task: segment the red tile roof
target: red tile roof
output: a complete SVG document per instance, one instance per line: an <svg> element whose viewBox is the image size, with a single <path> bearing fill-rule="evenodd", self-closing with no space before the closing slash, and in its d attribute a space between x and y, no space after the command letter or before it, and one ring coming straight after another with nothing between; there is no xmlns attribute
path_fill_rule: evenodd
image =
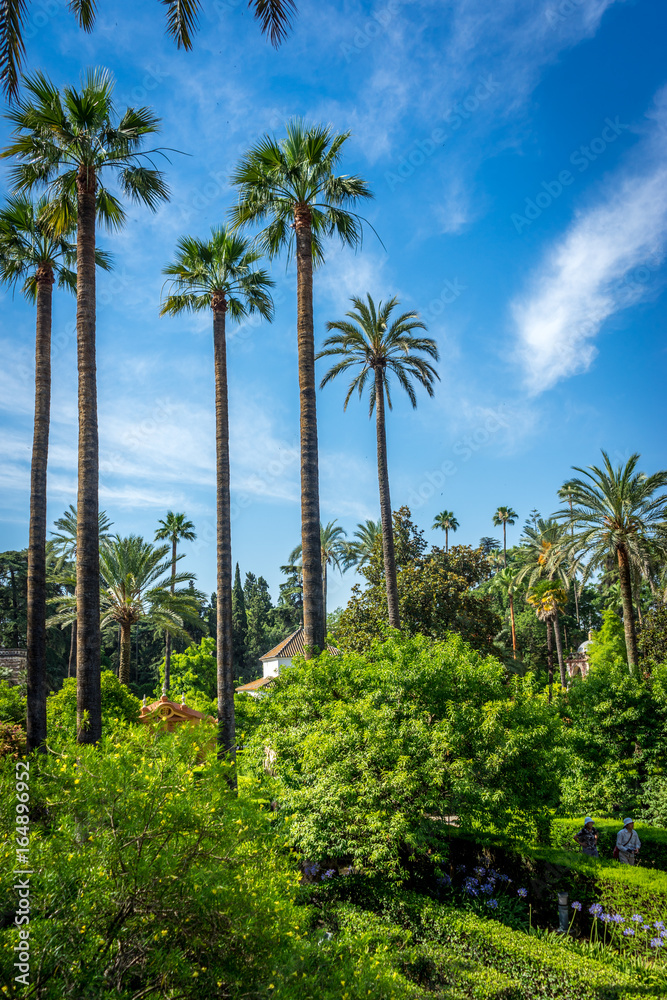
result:
<svg viewBox="0 0 667 1000"><path fill-rule="evenodd" d="M270 683L276 680L276 676L269 676L260 678L243 685L236 688L236 692L256 691Z"/></svg>
<svg viewBox="0 0 667 1000"><path fill-rule="evenodd" d="M284 639L272 649L260 658L261 661L277 658L289 658L299 654L303 655L305 650L304 641L304 628L301 626ZM332 646L327 646L327 650L334 655L339 655L339 650Z"/></svg>

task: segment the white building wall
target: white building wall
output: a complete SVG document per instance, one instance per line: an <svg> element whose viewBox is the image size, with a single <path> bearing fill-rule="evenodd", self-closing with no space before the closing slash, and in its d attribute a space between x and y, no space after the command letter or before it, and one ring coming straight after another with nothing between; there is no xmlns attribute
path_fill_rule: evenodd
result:
<svg viewBox="0 0 667 1000"><path fill-rule="evenodd" d="M292 667L292 657L279 657L263 661L263 677L278 676L282 667Z"/></svg>

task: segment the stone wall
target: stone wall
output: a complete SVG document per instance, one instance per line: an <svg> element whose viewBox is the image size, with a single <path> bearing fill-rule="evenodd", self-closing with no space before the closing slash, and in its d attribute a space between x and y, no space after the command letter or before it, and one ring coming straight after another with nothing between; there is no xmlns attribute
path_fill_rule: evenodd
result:
<svg viewBox="0 0 667 1000"><path fill-rule="evenodd" d="M27 651L19 649L0 649L0 679L5 679L11 684L17 684L25 682L27 662Z"/></svg>

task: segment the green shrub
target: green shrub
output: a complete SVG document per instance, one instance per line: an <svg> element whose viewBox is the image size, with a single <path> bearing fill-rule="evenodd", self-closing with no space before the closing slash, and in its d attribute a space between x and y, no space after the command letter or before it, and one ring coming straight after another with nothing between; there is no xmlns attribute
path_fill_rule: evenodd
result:
<svg viewBox="0 0 667 1000"><path fill-rule="evenodd" d="M656 868L662 871L667 871L667 830L636 821L635 827L642 843L640 855L640 863L642 867ZM581 830L585 817L554 820L552 826L552 846L564 851L581 854L581 849L573 840L573 835ZM596 819L594 824L598 832L598 850L602 860L609 860L615 847L617 834L622 827L622 822L617 819Z"/></svg>
<svg viewBox="0 0 667 1000"><path fill-rule="evenodd" d="M347 858L360 867L397 873L406 857L419 853L437 861L442 852L448 826L443 820L454 814L463 830L483 825L522 842L544 833L558 796L561 728L556 710L532 690L530 679L507 686L503 665L474 651L456 635L444 641L399 637L375 645L369 654L323 655L284 672L261 705L262 721L249 740L248 753L258 775L273 773L272 791L289 823L287 832L308 859Z"/></svg>
<svg viewBox="0 0 667 1000"><path fill-rule="evenodd" d="M101 695L103 731L107 732L120 726L138 722L141 703L118 679L111 671L101 671ZM57 735L72 737L76 731L76 719L77 687L75 678L69 678L64 681L61 690L47 698L47 727L50 737Z"/></svg>
<svg viewBox="0 0 667 1000"><path fill-rule="evenodd" d="M180 701L181 695L185 694L186 702L191 708L210 714L217 715L217 662L214 655L215 639L208 637L203 637L199 645L192 644L182 653L173 653L171 657L170 670L170 697ZM164 677L164 658L160 665L160 680L159 687L156 691L156 697L161 696Z"/></svg>
<svg viewBox="0 0 667 1000"><path fill-rule="evenodd" d="M641 812L642 817L658 827L667 827L667 777L663 774L657 774L648 779L643 788L643 797L644 807ZM643 835L639 835L643 843ZM659 866L667 868L667 864ZM642 830L646 828L642 824ZM667 830L665 834L667 839Z"/></svg>
<svg viewBox="0 0 667 1000"><path fill-rule="evenodd" d="M20 687L10 684L6 681L0 679L0 721L14 723L25 726L26 722L26 696L22 692Z"/></svg>
<svg viewBox="0 0 667 1000"><path fill-rule="evenodd" d="M26 728L15 723L0 721L0 758L9 758L16 760L20 757L24 756L26 752Z"/></svg>

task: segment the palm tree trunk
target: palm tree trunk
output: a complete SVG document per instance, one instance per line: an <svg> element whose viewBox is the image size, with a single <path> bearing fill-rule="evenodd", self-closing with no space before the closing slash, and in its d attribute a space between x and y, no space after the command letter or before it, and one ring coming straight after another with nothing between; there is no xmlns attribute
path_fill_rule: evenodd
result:
<svg viewBox="0 0 667 1000"><path fill-rule="evenodd" d="M554 622L553 622L557 653L561 683L562 687L566 687L566 677L562 646L558 608L556 608L554 614Z"/></svg>
<svg viewBox="0 0 667 1000"><path fill-rule="evenodd" d="M327 602L327 564L326 559L322 558L322 579L323 599L324 617L326 626Z"/></svg>
<svg viewBox="0 0 667 1000"><path fill-rule="evenodd" d="M217 507L217 631L216 642L218 721L218 752L220 756L225 755L231 760L235 760L235 729L232 626L232 571L228 392L225 331L226 301L223 296L214 296L212 303L213 314L216 417L216 485ZM236 788L236 779L234 773L229 780Z"/></svg>
<svg viewBox="0 0 667 1000"><path fill-rule="evenodd" d="M47 529L46 508L46 491L51 389L51 323L53 274L51 266L43 265L37 271L37 306L35 362L35 407L32 457L27 592L27 751L38 749L43 751L47 733L46 704L46 533Z"/></svg>
<svg viewBox="0 0 667 1000"><path fill-rule="evenodd" d="M77 624L75 619L71 627L71 632L70 649L68 667L68 677L76 676L76 664L77 642Z"/></svg>
<svg viewBox="0 0 667 1000"><path fill-rule="evenodd" d="M130 679L131 640L131 624L126 622L121 622L120 629L120 649L119 672L119 682L129 687Z"/></svg>
<svg viewBox="0 0 667 1000"><path fill-rule="evenodd" d="M506 555L506 521L503 521L503 541L504 563L504 568L508 567L507 566Z"/></svg>
<svg viewBox="0 0 667 1000"><path fill-rule="evenodd" d="M553 648L552 637L551 622L548 618L546 621L547 635L547 648L548 658L547 656L548 667L549 703L551 703L553 698Z"/></svg>
<svg viewBox="0 0 667 1000"><path fill-rule="evenodd" d="M448 552L448 528L445 528L446 542L446 555Z"/></svg>
<svg viewBox="0 0 667 1000"><path fill-rule="evenodd" d="M383 552L389 623L393 628L401 629L393 532L393 524L389 485L386 438L384 395L382 373L375 370L375 395L378 475L382 529Z"/></svg>
<svg viewBox="0 0 667 1000"><path fill-rule="evenodd" d="M634 672L638 661L638 652L633 610L630 566L627 553L623 547L619 545L617 552L619 571L619 580L623 611L623 619L625 634L627 657L630 670Z"/></svg>
<svg viewBox="0 0 667 1000"><path fill-rule="evenodd" d="M304 635L305 657L309 658L325 647L325 622L322 585L321 544L315 373L315 360L312 291L312 247L311 212L308 205L298 204L295 209L298 314L297 321L300 411L302 552Z"/></svg>
<svg viewBox="0 0 667 1000"><path fill-rule="evenodd" d="M513 658L516 659L516 637L515 622L514 607L513 594L509 593L509 600L511 623L512 640L513 652Z"/></svg>
<svg viewBox="0 0 667 1000"><path fill-rule="evenodd" d="M76 592L77 598L77 741L83 743L97 743L101 736L100 615L99 538L98 507L99 475L95 334L96 330L95 245L96 175L81 165L78 170L77 183L78 224L77 229L77 341L79 430L78 467Z"/></svg>
<svg viewBox="0 0 667 1000"><path fill-rule="evenodd" d="M170 687L170 672L171 650L171 635L167 632L166 636L165 657L165 668L163 688L163 693L168 694ZM177 541L175 537L172 538L172 572L171 593L173 594L175 590L176 558L177 550Z"/></svg>

